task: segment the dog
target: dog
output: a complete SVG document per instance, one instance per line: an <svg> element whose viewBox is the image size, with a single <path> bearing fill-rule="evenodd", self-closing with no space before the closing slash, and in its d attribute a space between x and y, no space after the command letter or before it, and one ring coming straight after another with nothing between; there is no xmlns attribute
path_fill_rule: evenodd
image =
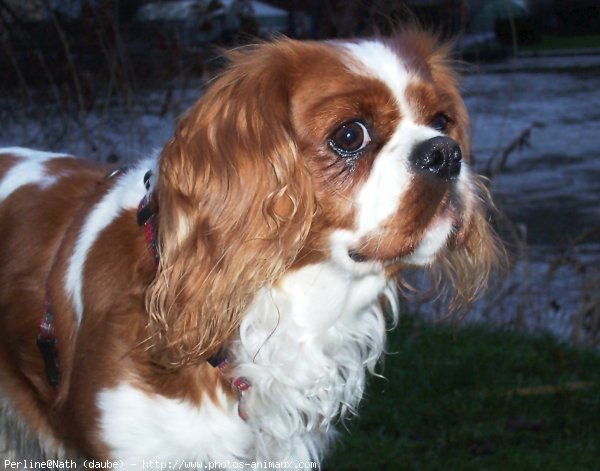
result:
<svg viewBox="0 0 600 471"><path fill-rule="evenodd" d="M356 411L367 381L384 350L386 327L398 317L397 280L408 267L421 267L454 291L453 305L470 303L484 287L502 257L502 244L489 222L490 196L471 166L469 120L449 58L451 49L423 31L407 30L389 38L318 42L283 39L231 51L227 68L178 122L173 136L158 154L127 168L113 169L65 154L35 151L18 147L0 149L0 378L5 412L28 429L46 455L59 456L71 450L86 458L140 466L141 460L290 461L319 463L335 435L335 424Z"/></svg>

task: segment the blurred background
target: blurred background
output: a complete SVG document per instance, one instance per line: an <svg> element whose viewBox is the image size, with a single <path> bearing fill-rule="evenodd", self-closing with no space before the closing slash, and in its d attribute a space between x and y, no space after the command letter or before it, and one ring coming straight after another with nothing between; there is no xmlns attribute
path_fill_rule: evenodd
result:
<svg viewBox="0 0 600 471"><path fill-rule="evenodd" d="M127 163L160 148L172 134L176 118L201 95L204 86L224 65L218 50L280 35L304 39L316 39L387 34L414 20L455 42L455 55L462 78L462 90L473 121L475 167L490 179L490 186L502 215L497 219L513 257L512 272L475 305L464 321L519 335L550 333L553 347L539 347L552 356L557 344L598 353L600 341L600 1L594 0L81 0L0 0L0 146L19 145L72 153L107 163ZM416 298L408 300L404 310L412 314L407 336L438 335L426 329L447 317L443 302ZM598 376L581 399L587 404L581 415L600 423ZM504 432L545 430L535 419L521 420L526 413L520 412L514 422L505 417ZM549 370L571 373L578 371L563 351L556 360L549 360ZM474 460L489 455L492 439L487 439L467 451ZM600 451L584 447L592 468L565 467L553 469L599 469ZM413 446L416 439L403 423L399 441ZM584 373L564 378L563 385L579 384ZM585 430L577 425L559 429L557 434ZM533 383L557 383L550 377L533 377ZM368 434L378 437L389 432L377 427ZM474 364L474 378L489 365ZM600 443L600 430L594 437L589 443ZM351 463L330 469L354 469ZM479 335L488 342L503 341ZM411 350L403 343L398 349Z"/></svg>

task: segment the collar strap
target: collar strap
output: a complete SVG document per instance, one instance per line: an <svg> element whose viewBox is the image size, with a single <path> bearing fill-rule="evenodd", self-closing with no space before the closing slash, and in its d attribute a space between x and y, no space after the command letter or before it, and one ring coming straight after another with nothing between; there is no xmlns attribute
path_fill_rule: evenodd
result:
<svg viewBox="0 0 600 471"><path fill-rule="evenodd" d="M245 397L247 391L250 389L251 385L250 381L244 377L237 377L232 383L232 387L237 391L238 399L238 414L241 419L245 421L248 421L248 416Z"/></svg>
<svg viewBox="0 0 600 471"><path fill-rule="evenodd" d="M138 205L137 218L137 224L144 228L146 243L153 257L156 266L158 266L160 259L158 250L157 235L157 222L156 214L152 207L152 193L149 191L150 187L150 179L152 176L152 171L147 171L144 177L144 184L147 190L147 192Z"/></svg>
<svg viewBox="0 0 600 471"><path fill-rule="evenodd" d="M124 173L132 167L129 165L125 165L123 166L117 167L110 171L106 174L103 181L108 181Z"/></svg>
<svg viewBox="0 0 600 471"><path fill-rule="evenodd" d="M248 421L248 416L245 397L246 393L251 387L251 382L245 377L241 376L234 379L231 383L232 389L237 393L238 399L238 414L241 419L245 421ZM225 350L221 349L218 353L210 357L207 361L213 368L218 368L220 372L225 373L230 367Z"/></svg>
<svg viewBox="0 0 600 471"><path fill-rule="evenodd" d="M44 364L44 370L49 383L56 390L60 384L61 378L58 359L57 340L55 334L55 317L50 296L48 286L46 289L46 299L44 303L42 315L40 321L36 343L42 357ZM114 169L107 173L103 179L96 184L100 184L110 181L126 172L131 167L127 166L122 166ZM60 252L65 241L64 237L58 251ZM148 181L145 176L144 184L149 188Z"/></svg>
<svg viewBox="0 0 600 471"><path fill-rule="evenodd" d="M222 370L226 368L228 364L226 352L223 348L215 354L208 358L207 362L213 367Z"/></svg>
<svg viewBox="0 0 600 471"><path fill-rule="evenodd" d="M48 296L44 304L43 313L40 322L38 334L36 343L44 361L44 369L48 380L51 386L55 389L60 385L60 374L58 360L58 354L56 346L56 341L54 329L55 323L55 318L52 310L50 298Z"/></svg>

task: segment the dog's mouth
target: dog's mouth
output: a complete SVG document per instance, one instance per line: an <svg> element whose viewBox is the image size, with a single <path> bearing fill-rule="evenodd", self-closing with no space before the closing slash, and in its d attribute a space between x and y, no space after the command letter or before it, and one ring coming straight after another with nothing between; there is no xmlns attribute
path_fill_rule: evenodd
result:
<svg viewBox="0 0 600 471"><path fill-rule="evenodd" d="M386 269L399 266L422 266L431 264L439 252L450 243L455 236L460 233L463 222L455 198L447 196L439 205L436 211L418 231L419 237L412 237L407 233L407 229L388 227L384 228L381 234L372 236L366 241L348 250L348 256L353 262L361 264L370 263L378 263ZM413 224L411 230L417 224Z"/></svg>
<svg viewBox="0 0 600 471"><path fill-rule="evenodd" d="M356 263L363 264L371 263L375 263L381 265L385 269L393 269L400 266L400 267L404 266L409 267L411 264L405 262L406 255L399 255L394 257L390 259L381 259L377 257L372 257L364 255L356 251L350 250L348 253L349 258Z"/></svg>

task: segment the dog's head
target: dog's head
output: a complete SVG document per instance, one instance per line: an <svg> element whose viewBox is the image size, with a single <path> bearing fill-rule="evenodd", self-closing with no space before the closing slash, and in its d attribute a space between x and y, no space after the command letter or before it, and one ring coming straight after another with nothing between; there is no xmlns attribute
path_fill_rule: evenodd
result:
<svg viewBox="0 0 600 471"><path fill-rule="evenodd" d="M488 194L470 167L468 116L448 60L448 50L426 34L412 31L384 40L309 42L282 40L232 52L230 65L178 124L175 134L161 154L158 188L161 267L148 296L152 323L164 364L178 364L208 356L233 333L255 292L277 281L285 272L313 263L329 261L353 277L380 271L390 277L406 266L428 266L446 273L459 299L471 300L484 284L501 252L495 235L487 221Z"/></svg>

